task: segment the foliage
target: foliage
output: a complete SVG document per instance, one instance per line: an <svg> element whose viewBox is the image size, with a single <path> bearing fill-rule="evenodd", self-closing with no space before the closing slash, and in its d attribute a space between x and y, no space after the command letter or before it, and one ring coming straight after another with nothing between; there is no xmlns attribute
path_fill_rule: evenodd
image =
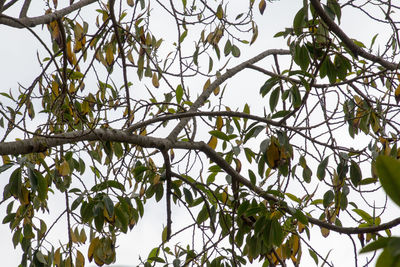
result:
<svg viewBox="0 0 400 267"><path fill-rule="evenodd" d="M399 255L399 238L391 236L391 229L400 224L400 218L391 218L385 203L374 204L374 196L383 194L381 186L392 200L399 205L399 124L400 76L397 71L399 62L398 7L384 1L366 1L358 6L353 1L305 0L293 18L287 17L289 27L273 36L285 40L288 49L268 49L251 58L247 55L261 33L256 19L275 6L273 2L251 0L241 4L224 1L171 1L129 0L125 2L84 0L59 4L56 0L44 1L47 11L37 17L27 17L30 1L24 1L18 18L6 14L17 1L0 1L0 24L30 31L38 41L39 74L30 84L1 92L0 113L2 165L0 171L10 177L0 205L7 205L3 223L8 224L13 234L12 243L23 250L21 266L85 266L85 260L100 265L115 263L119 236L135 227L155 200L157 209L166 211L166 217L159 220L163 231L159 241L140 264L147 266L171 264L175 266L240 266L254 262L267 266L292 264L299 266L308 253L315 263L332 266L335 259L323 254L309 239L319 233L328 239L330 232L345 233L353 242L355 263L362 257L356 252L369 243L361 252L385 248L377 260L377 266L396 266ZM344 33L340 21L356 8L373 21L382 23L390 33L387 40L375 35L368 46ZM261 86L246 80L246 89L241 92L241 108L235 108L229 100L234 83L227 82L245 70L253 71L265 81ZM48 243L53 226L65 220L68 236L57 243ZM64 199L63 210L55 222L45 220L46 213L54 213L49 204L56 197ZM173 222L178 209L186 211L186 225L178 230ZM246 103L246 96L252 92L259 94L260 103ZM191 240L177 241L185 232L195 232ZM46 38L36 32L50 32Z"/></svg>

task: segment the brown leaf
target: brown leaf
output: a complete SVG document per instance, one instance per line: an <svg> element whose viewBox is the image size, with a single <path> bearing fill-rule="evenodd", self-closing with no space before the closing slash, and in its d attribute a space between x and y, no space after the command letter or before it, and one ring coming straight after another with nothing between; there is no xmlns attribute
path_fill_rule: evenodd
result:
<svg viewBox="0 0 400 267"><path fill-rule="evenodd" d="M266 6L266 2L265 0L261 0L259 3L259 10L261 14L263 14L265 10Z"/></svg>

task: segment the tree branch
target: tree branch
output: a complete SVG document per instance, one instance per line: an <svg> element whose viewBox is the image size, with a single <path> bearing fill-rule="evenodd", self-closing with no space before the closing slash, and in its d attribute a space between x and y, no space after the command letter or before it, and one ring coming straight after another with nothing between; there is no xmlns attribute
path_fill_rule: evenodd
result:
<svg viewBox="0 0 400 267"><path fill-rule="evenodd" d="M31 1L32 0L25 0L22 9L21 7L21 11L19 17L19 18L23 18L27 17L27 12L29 8Z"/></svg>
<svg viewBox="0 0 400 267"><path fill-rule="evenodd" d="M49 148L65 144L71 144L84 141L103 141L120 142L134 144L143 147L152 148L156 148L163 151L171 148L202 151L209 159L218 165L228 174L239 183L245 186L254 193L268 201L280 203L280 199L266 192L260 187L254 185L247 179L239 173L214 150L203 142L181 142L183 141L172 142L167 138L160 138L130 134L125 131L112 129L98 129L92 130L70 132L49 137L36 137L19 141L0 143L0 155L11 155L26 154L38 152L43 152ZM356 227L341 227L307 216L309 222L318 226L326 228L339 233L349 234L372 233L392 228L400 224L400 217L389 222L376 226L362 228ZM289 214L294 213L288 208L282 207L283 210Z"/></svg>
<svg viewBox="0 0 400 267"><path fill-rule="evenodd" d="M200 106L204 104L204 103L209 97L216 88L228 79L244 69L266 57L270 55L275 55L273 54L282 55L290 55L290 51L282 49L271 49L265 51L254 57L242 63L231 69L229 69L221 76L211 83L209 87L204 91L202 93L196 100L187 112L196 112ZM168 137L170 141L174 142L181 131L186 125L191 118L183 118L178 124L171 132Z"/></svg>
<svg viewBox="0 0 400 267"><path fill-rule="evenodd" d="M26 17L18 19L10 17L6 15L0 14L0 23L8 26L16 28L33 27L40 25L46 24L61 18L68 14L73 12L83 7L91 4L98 1L96 0L82 0L78 2L60 10L57 10L51 13L40 16L34 17Z"/></svg>
<svg viewBox="0 0 400 267"><path fill-rule="evenodd" d="M315 9L316 12L320 17L327 25L331 31L337 35L350 50L355 56L359 55L362 57L372 61L378 63L384 67L391 70L397 70L400 66L399 64L395 64L383 59L383 58L369 53L354 43L342 30L325 12L320 4L319 0L309 0Z"/></svg>

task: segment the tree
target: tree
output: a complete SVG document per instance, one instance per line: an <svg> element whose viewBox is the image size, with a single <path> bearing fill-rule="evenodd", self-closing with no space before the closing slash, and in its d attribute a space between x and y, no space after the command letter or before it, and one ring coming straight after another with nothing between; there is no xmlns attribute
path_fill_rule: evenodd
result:
<svg viewBox="0 0 400 267"><path fill-rule="evenodd" d="M20 1L0 1L0 24L32 32L41 48L38 53L39 75L27 86L23 84L1 93L0 125L3 129L0 147L3 163L0 170L9 176L1 204L7 206L3 223L8 224L13 234L12 243L23 250L21 266L84 266L85 259L98 265L115 262L119 236L135 227L149 207L146 203L153 199L161 203L150 207L166 211L166 218L160 218L160 227L164 227L160 241L141 263L145 265L241 266L250 262L260 262L265 266L301 265L301 257L311 256L315 262L332 266L335 259L320 253L319 248L309 241L311 235L329 236L330 232L344 233L353 242L354 264L368 264L372 256L364 257L358 251L368 243L362 252L384 248L377 261L379 266L394 266L399 257L398 239L391 236L391 229L400 224L400 218L393 218L385 200L374 202L374 196L382 194L381 185L396 204L400 204L397 194L400 151L398 140L400 132L398 119L400 95L398 16L399 7L389 1L363 1L366 3L306 0L293 18L287 18L289 27L273 36L287 41L287 48L260 50L258 55L248 58L249 48L254 47L260 31L257 20L267 8L273 9L275 4L260 0L234 4L223 1L108 1L79 0L58 8L58 1L44 1L46 11L42 15L28 16L31 0L24 0L16 18L11 11ZM368 47L345 32L340 19L355 10L385 28L389 35L373 37ZM247 81L241 108L234 108L229 101L234 78L244 71L255 73L265 81L260 85ZM49 204L56 196L64 196L65 205L57 220L45 221L45 214L50 213ZM65 220L68 238L57 243L46 243L54 225ZM178 229L173 216L178 209L185 209L187 226ZM174 242L184 231L194 231L193 238L184 244ZM259 92L261 103L246 103L246 95ZM160 30L154 20L161 18L164 27ZM85 242L88 246L86 252L81 247Z"/></svg>

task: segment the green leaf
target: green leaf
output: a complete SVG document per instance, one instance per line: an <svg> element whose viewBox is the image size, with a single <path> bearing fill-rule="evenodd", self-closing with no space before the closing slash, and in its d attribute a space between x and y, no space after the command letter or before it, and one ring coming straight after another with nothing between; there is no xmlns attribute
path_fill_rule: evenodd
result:
<svg viewBox="0 0 400 267"><path fill-rule="evenodd" d="M106 208L108 214L111 218L114 214L114 205L112 201L108 196L104 196L103 198L103 202Z"/></svg>
<svg viewBox="0 0 400 267"><path fill-rule="evenodd" d="M330 190L326 192L323 197L323 204L325 208L329 206L333 200L334 198L334 194L332 190Z"/></svg>
<svg viewBox="0 0 400 267"><path fill-rule="evenodd" d="M213 131L209 131L209 132L211 135L216 137L225 141L229 141L230 140L229 136L227 136L224 132L216 130L211 130Z"/></svg>
<svg viewBox="0 0 400 267"><path fill-rule="evenodd" d="M179 39L180 42L183 42L187 35L188 31L186 29L181 35Z"/></svg>
<svg viewBox="0 0 400 267"><path fill-rule="evenodd" d="M385 248L381 254L379 256L376 263L375 267L389 267L387 266L394 267L400 267L399 254L393 256L394 252L386 248Z"/></svg>
<svg viewBox="0 0 400 267"><path fill-rule="evenodd" d="M14 165L15 164L9 163L5 164L1 166L0 167L0 173L4 172L5 171Z"/></svg>
<svg viewBox="0 0 400 267"><path fill-rule="evenodd" d="M71 206L71 211L75 210L82 202L83 198L83 195L81 195L76 199L74 200Z"/></svg>
<svg viewBox="0 0 400 267"><path fill-rule="evenodd" d="M301 46L297 45L295 47L295 55L294 59L296 63L300 66L301 70L306 71L310 63L310 59L308 51L305 45Z"/></svg>
<svg viewBox="0 0 400 267"><path fill-rule="evenodd" d="M37 188L38 196L39 200L44 201L47 199L48 187L47 179L45 177L44 178L40 172L35 170L34 172L37 180Z"/></svg>
<svg viewBox="0 0 400 267"><path fill-rule="evenodd" d="M178 104L180 104L183 96L183 89L181 85L182 84L179 84L176 89L176 99Z"/></svg>
<svg viewBox="0 0 400 267"><path fill-rule="evenodd" d="M10 189L9 189L11 194L15 197L18 197L21 190L21 168L16 168L18 169L14 170L10 177L9 182Z"/></svg>
<svg viewBox="0 0 400 267"><path fill-rule="evenodd" d="M233 45L231 51L233 56L236 57L240 57L240 52L239 48L235 45Z"/></svg>
<svg viewBox="0 0 400 267"><path fill-rule="evenodd" d="M183 188L184 196L185 196L185 200L190 207L193 202L193 197L191 191L186 188Z"/></svg>
<svg viewBox="0 0 400 267"><path fill-rule="evenodd" d="M263 97L267 94L268 94L270 90L271 90L274 85L278 83L279 79L275 77L272 77L266 81L260 89L260 93Z"/></svg>
<svg viewBox="0 0 400 267"><path fill-rule="evenodd" d="M338 19L339 24L340 24L341 16L341 8L338 2L336 1L338 0L328 0L327 5L328 3L328 7L330 7L333 11L337 17Z"/></svg>
<svg viewBox="0 0 400 267"><path fill-rule="evenodd" d="M329 160L329 156L327 157L322 161L321 162L318 166L317 171L317 176L319 180L323 180L325 177L327 165Z"/></svg>
<svg viewBox="0 0 400 267"><path fill-rule="evenodd" d="M256 185L256 177L253 171L249 169L248 172L250 180L250 182L254 185Z"/></svg>
<svg viewBox="0 0 400 267"><path fill-rule="evenodd" d="M304 8L304 7L300 9L295 16L293 23L293 28L296 35L300 35L302 33L302 29L305 23L305 18L306 12Z"/></svg>
<svg viewBox="0 0 400 267"><path fill-rule="evenodd" d="M274 218L271 222L270 236L270 240L274 245L279 246L281 245L283 240L284 236L281 224L275 219Z"/></svg>
<svg viewBox="0 0 400 267"><path fill-rule="evenodd" d="M269 101L270 108L271 112L274 111L277 105L279 99L280 93L280 87L278 87L272 91Z"/></svg>
<svg viewBox="0 0 400 267"><path fill-rule="evenodd" d="M310 183L311 181L312 172L310 168L307 165L306 168L303 169L303 173L302 173L304 181L307 183Z"/></svg>
<svg viewBox="0 0 400 267"><path fill-rule="evenodd" d="M400 161L388 156L381 155L376 158L376 168L378 176L383 188L390 198L399 206L400 206Z"/></svg>
<svg viewBox="0 0 400 267"><path fill-rule="evenodd" d="M366 212L364 210L358 209L353 209L354 213L355 212L363 219L368 223L372 225L373 224L373 220L372 216L371 216Z"/></svg>
<svg viewBox="0 0 400 267"><path fill-rule="evenodd" d="M224 55L226 56L230 54L228 53L230 53L232 49L232 45L229 39L228 39L225 44L224 49Z"/></svg>
<svg viewBox="0 0 400 267"><path fill-rule="evenodd" d="M380 237L382 238L377 238L379 239L368 244L360 250L360 253L364 253L373 251L386 247L388 243L391 238L390 238Z"/></svg>
<svg viewBox="0 0 400 267"><path fill-rule="evenodd" d="M125 210L124 212L120 206L117 207L117 205L114 210L116 216L116 220L118 220L119 221L121 225L121 229L123 232L127 232L128 220L128 215L127 215Z"/></svg>
<svg viewBox="0 0 400 267"><path fill-rule="evenodd" d="M291 91L293 107L295 108L299 108L301 105L302 101L300 92L298 87L294 85L290 90Z"/></svg>
<svg viewBox="0 0 400 267"><path fill-rule="evenodd" d="M351 160L350 173L350 178L353 185L357 187L360 182L362 179L362 175L361 170L359 166L355 161Z"/></svg>
<svg viewBox="0 0 400 267"><path fill-rule="evenodd" d="M122 146L120 142L113 142L113 149L115 154L118 159L120 159L123 155L123 150Z"/></svg>
<svg viewBox="0 0 400 267"><path fill-rule="evenodd" d="M209 216L209 215L206 204L204 204L197 217L196 221L199 225L200 224L207 220Z"/></svg>
<svg viewBox="0 0 400 267"><path fill-rule="evenodd" d="M242 202L239 206L237 210L237 215L240 216L246 212L250 204L250 202L246 200L247 201Z"/></svg>
<svg viewBox="0 0 400 267"><path fill-rule="evenodd" d="M313 259L315 262L317 266L318 264L318 257L314 251L310 249L308 250L310 255Z"/></svg>
<svg viewBox="0 0 400 267"><path fill-rule="evenodd" d="M282 110L280 111L279 111L273 114L271 117L273 119L284 117L290 113L292 111L288 110Z"/></svg>
<svg viewBox="0 0 400 267"><path fill-rule="evenodd" d="M298 203L301 203L301 200L297 197L294 195L290 193L286 193L284 194L292 200Z"/></svg>

